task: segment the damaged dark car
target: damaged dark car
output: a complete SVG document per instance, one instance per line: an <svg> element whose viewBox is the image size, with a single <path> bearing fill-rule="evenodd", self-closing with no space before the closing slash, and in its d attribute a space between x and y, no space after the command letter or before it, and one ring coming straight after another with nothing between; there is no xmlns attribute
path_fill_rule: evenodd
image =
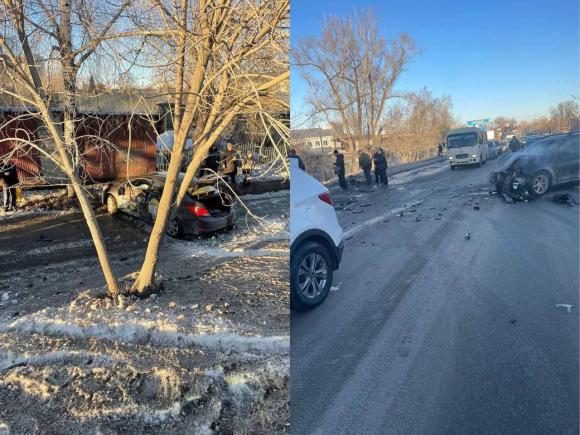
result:
<svg viewBox="0 0 580 435"><path fill-rule="evenodd" d="M166 230L168 235L175 238L180 238L186 235L199 235L233 228L235 219L234 199L223 182L210 175L193 180L181 204L172 214ZM119 211L145 221L152 223L155 219L159 202L166 179L166 172L157 172L108 184L102 192L102 201L110 215ZM184 173L179 173L179 182L183 181Z"/></svg>
<svg viewBox="0 0 580 435"><path fill-rule="evenodd" d="M580 133L576 131L568 134L552 135L534 142L522 151L508 154L501 160L491 174L490 181L490 189L510 198L524 198L543 195L553 187L559 185L579 181L580 163Z"/></svg>

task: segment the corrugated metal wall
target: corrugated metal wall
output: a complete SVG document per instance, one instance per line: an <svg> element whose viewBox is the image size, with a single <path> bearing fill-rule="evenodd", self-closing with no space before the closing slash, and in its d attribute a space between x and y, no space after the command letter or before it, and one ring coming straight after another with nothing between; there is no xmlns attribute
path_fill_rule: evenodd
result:
<svg viewBox="0 0 580 435"><path fill-rule="evenodd" d="M131 117L127 115L86 115L79 115L76 134L82 155L82 164L81 175L86 182L90 182L137 176L156 170L155 145L156 135L154 127L144 118L137 116ZM22 138L36 141L37 121L33 115L21 116L23 115L0 111L0 157L16 149L10 160L17 166L20 181L29 184L42 183L42 167L38 151L30 146L22 146L15 140L1 140L11 138Z"/></svg>
<svg viewBox="0 0 580 435"><path fill-rule="evenodd" d="M125 115L100 115L85 117L79 121L77 135L83 151L84 167L84 174L87 179L95 181L118 178L124 178L136 176L155 171L155 131L148 121L139 117L130 118Z"/></svg>
<svg viewBox="0 0 580 435"><path fill-rule="evenodd" d="M38 184L42 183L42 172L39 155L38 151L29 145L23 145L19 140L4 140L11 138L18 138L30 141L36 140L37 120L31 116L22 116L22 114L6 113L0 113L0 158L13 151L10 161L16 165L20 184Z"/></svg>

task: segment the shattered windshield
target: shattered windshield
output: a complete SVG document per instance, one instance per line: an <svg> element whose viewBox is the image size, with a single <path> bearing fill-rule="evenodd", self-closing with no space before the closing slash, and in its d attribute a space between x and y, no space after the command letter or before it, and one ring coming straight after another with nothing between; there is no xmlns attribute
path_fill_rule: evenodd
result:
<svg viewBox="0 0 580 435"><path fill-rule="evenodd" d="M447 141L447 145L449 149L453 148L457 148L476 145L478 141L477 133L473 132L474 133L457 134L448 136Z"/></svg>

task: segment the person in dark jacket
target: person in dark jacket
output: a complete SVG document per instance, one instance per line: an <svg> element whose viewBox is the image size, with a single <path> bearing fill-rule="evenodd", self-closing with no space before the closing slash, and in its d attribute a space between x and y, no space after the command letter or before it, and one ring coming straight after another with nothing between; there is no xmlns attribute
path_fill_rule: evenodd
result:
<svg viewBox="0 0 580 435"><path fill-rule="evenodd" d="M380 183L388 187L388 180L387 173L388 165L385 153L380 147L377 151L375 161L375 168L378 172Z"/></svg>
<svg viewBox="0 0 580 435"><path fill-rule="evenodd" d="M2 191L2 210L7 211L8 207L8 184L7 182L5 173L3 169L3 164L1 160L0 162L0 187Z"/></svg>
<svg viewBox="0 0 580 435"><path fill-rule="evenodd" d="M359 167L363 170L367 185L371 185L372 183L371 172L372 164L371 157L365 152L359 149L358 153Z"/></svg>
<svg viewBox="0 0 580 435"><path fill-rule="evenodd" d="M338 175L339 183L343 190L349 189L345 177L345 170L344 155L339 153L337 149L333 153L336 159L334 165L336 174Z"/></svg>
<svg viewBox="0 0 580 435"><path fill-rule="evenodd" d="M443 152L443 144L441 143L439 143L437 147L438 153L438 157L441 157Z"/></svg>
<svg viewBox="0 0 580 435"><path fill-rule="evenodd" d="M378 184L380 180L379 173L378 165L377 160L379 156L378 152L378 148L375 148L373 153L372 158L374 168L375 182L376 183Z"/></svg>
<svg viewBox="0 0 580 435"><path fill-rule="evenodd" d="M216 173L218 172L220 161L220 155L215 145L210 148L210 149L206 158L204 167Z"/></svg>
<svg viewBox="0 0 580 435"><path fill-rule="evenodd" d="M3 190L3 203L5 211L12 210L16 210L17 206L16 199L16 188L19 183L17 171L16 166L9 161L9 159L5 159L4 161L0 163L0 172L2 176L3 182L2 184L6 186Z"/></svg>
<svg viewBox="0 0 580 435"><path fill-rule="evenodd" d="M298 155L297 154L295 149L290 149L289 152L289 158L298 160L298 167L304 171L306 171L305 166L300 156Z"/></svg>
<svg viewBox="0 0 580 435"><path fill-rule="evenodd" d="M232 143L227 143L225 151L221 155L221 159L220 163L222 170L223 176L227 182L231 184L232 186L236 186L236 179L238 164L237 152Z"/></svg>
<svg viewBox="0 0 580 435"><path fill-rule="evenodd" d="M512 152L516 152L521 150L522 148L522 146L520 142L517 138L516 136L513 136L509 143L509 147Z"/></svg>

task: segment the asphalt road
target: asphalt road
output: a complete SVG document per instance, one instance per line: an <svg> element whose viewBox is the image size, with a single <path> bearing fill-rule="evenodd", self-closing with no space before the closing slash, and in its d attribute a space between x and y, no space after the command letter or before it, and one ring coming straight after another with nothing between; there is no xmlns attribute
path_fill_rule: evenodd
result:
<svg viewBox="0 0 580 435"><path fill-rule="evenodd" d="M307 313L293 313L291 326L292 432L298 434L577 434L579 429L578 372L579 208L551 203L551 195L525 203L507 204L499 197L486 195L488 175L495 161L481 167L453 171L441 164L393 177L390 189L359 187L346 192L332 191L346 238L343 262L333 281L333 290L323 305ZM578 199L578 186L565 188ZM557 304L572 304L570 312Z"/></svg>

